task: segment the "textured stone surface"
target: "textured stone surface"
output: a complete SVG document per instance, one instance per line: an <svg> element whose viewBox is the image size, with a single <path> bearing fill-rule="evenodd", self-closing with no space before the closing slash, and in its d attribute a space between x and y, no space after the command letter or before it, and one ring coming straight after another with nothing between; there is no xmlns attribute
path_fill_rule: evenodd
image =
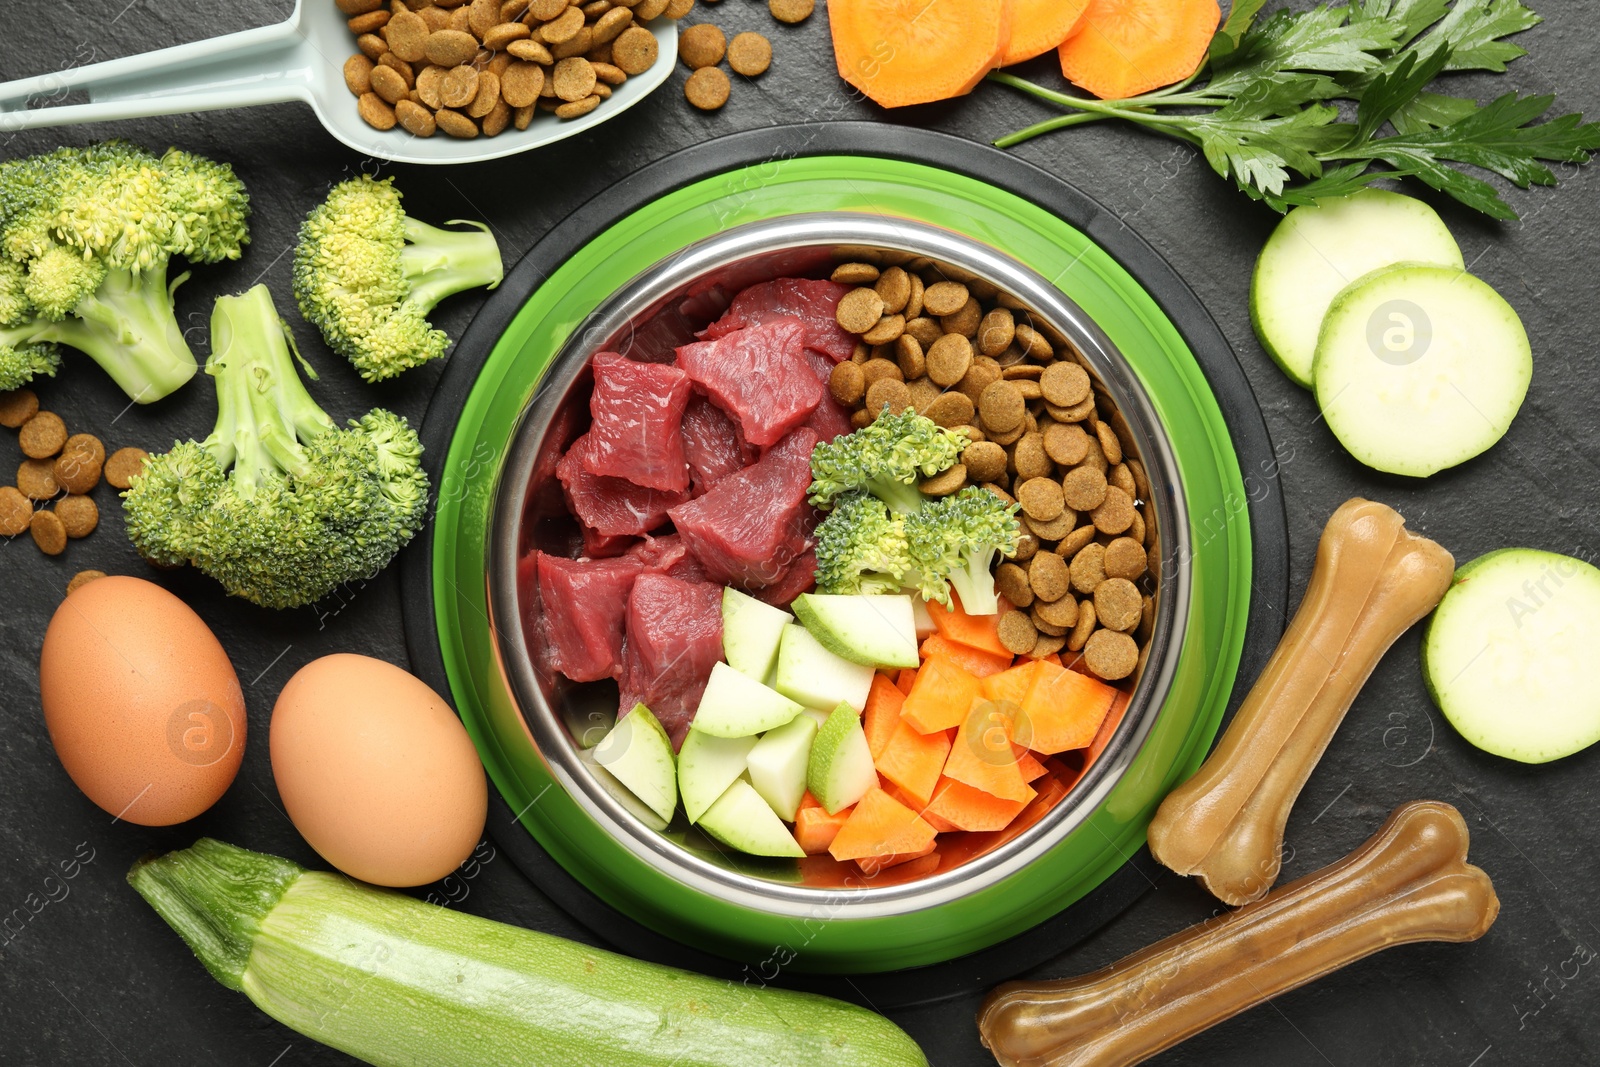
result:
<svg viewBox="0 0 1600 1067"><path fill-rule="evenodd" d="M325 609L274 613L226 600L206 577L182 572L156 576L212 624L246 684L251 746L236 784L213 810L192 824L160 831L113 823L74 789L56 762L38 712L36 662L43 630L71 575L81 568L149 574L124 539L114 497L100 488L101 530L49 560L25 536L0 545L0 709L0 912L32 916L0 944L0 1025L7 1063L333 1065L352 1061L285 1029L212 981L122 880L138 853L186 845L202 833L315 862L278 807L264 745L272 699L295 668L330 651L352 651L405 662L394 570ZM1457 804L1473 829L1473 858L1493 875L1505 909L1496 928L1477 946L1411 946L1376 957L1198 1037L1156 1061L1163 1064L1495 1065L1600 1059L1594 1004L1600 946L1595 780L1600 748L1539 769L1482 755L1457 738L1428 701L1417 670L1418 634L1409 634L1383 662L1307 787L1289 825L1286 880L1328 863L1363 841L1395 804L1425 796ZM1522 312L1535 345L1536 371L1530 399L1506 441L1482 459L1422 484L1371 475L1346 456L1318 419L1309 397L1277 372L1251 335L1246 304L1250 265L1274 217L1232 191L1188 148L1109 125L1070 131L1020 147L1018 154L1076 183L1142 233L1196 289L1240 354L1283 454L1296 598L1305 583L1321 522L1352 493L1385 500L1464 560L1509 543L1587 554L1596 548L1600 446L1592 430L1600 389L1589 363L1600 320L1600 283L1589 266L1600 208L1600 173L1566 168L1564 189L1511 195L1524 221L1502 226L1445 205L1468 262ZM774 68L754 83L739 78L726 108L704 115L681 101L681 67L657 96L600 128L543 152L464 168L378 168L400 173L409 202L428 218L487 217L511 263L555 220L641 164L722 133L791 121L889 117L846 94L834 74L823 11L798 28L774 25L762 4L728 0L690 16L773 38ZM283 106L0 136L0 158L116 134L159 148L169 143L234 162L253 194L255 240L241 262L201 269L179 295L180 318L203 356L211 298L266 281L322 376L317 395L340 420L378 403L420 419L439 368L368 388L299 321L289 298L289 251L299 219L332 181L371 167L324 134L307 107ZM145 0L6 0L0 46L0 81L269 22L289 13L288 0L245 6ZM69 354L64 372L39 390L46 406L108 443L160 449L176 437L203 436L214 412L210 390L198 384L152 409L129 409L111 381L81 357ZM1507 78L1465 78L1466 92L1561 91L1567 105L1600 113L1588 9L1576 0L1543 0L1546 23L1521 39L1534 53ZM1213 901L1170 876L1107 929L1038 975L1089 971L1212 913ZM499 855L453 891L464 910L576 938L586 935ZM995 86L970 98L891 116L983 142L1044 115L1045 111ZM971 1025L977 997L897 1014L939 1066L989 1064ZM470 294L445 303L434 322L458 335L479 302ZM14 437L0 433L0 471L19 461ZM45 880L93 852L70 881Z"/></svg>

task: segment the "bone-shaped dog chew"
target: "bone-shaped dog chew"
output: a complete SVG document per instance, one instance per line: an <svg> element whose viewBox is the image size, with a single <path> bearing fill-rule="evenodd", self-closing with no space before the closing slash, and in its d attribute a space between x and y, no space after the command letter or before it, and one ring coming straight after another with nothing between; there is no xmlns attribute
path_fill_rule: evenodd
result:
<svg viewBox="0 0 1600 1067"><path fill-rule="evenodd" d="M1224 902L1236 905L1259 899L1276 882L1288 812L1355 697L1390 644L1440 602L1452 579L1455 561L1442 546L1405 530L1403 517L1385 505L1355 498L1339 508L1325 526L1308 590L1286 634L1213 753L1194 776L1167 796L1149 828L1149 844L1156 859L1181 875L1196 875L1207 889Z"/></svg>
<svg viewBox="0 0 1600 1067"><path fill-rule="evenodd" d="M978 1016L979 1033L1002 1067L1125 1067L1139 1062L1231 1016L1384 948L1416 941L1472 941L1482 936L1495 920L1500 906L1490 879L1481 869L1467 864L1468 830L1457 809L1441 802L1421 801L1400 806L1364 846L1328 867L1275 890L1264 899L1163 940L1107 968L1076 979L1003 985L988 997Z"/></svg>

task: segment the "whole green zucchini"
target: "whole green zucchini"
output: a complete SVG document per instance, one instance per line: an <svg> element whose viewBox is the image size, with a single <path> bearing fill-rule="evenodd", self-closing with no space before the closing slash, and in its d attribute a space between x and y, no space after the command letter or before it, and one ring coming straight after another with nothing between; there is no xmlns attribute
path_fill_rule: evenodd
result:
<svg viewBox="0 0 1600 1067"><path fill-rule="evenodd" d="M926 1067L926 1058L907 1034L879 1015L845 1002L793 991L746 986L647 963L563 939L474 917L208 838L189 848L135 863L129 882L183 938L214 977L296 1031L373 1064L419 1067L489 1067L493 1065L583 1065L587 1067L779 1067Z"/></svg>

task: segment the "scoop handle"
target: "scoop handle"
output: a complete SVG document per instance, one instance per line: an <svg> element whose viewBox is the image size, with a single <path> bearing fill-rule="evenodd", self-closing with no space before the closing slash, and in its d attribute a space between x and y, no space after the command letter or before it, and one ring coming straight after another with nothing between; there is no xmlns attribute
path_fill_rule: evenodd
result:
<svg viewBox="0 0 1600 1067"><path fill-rule="evenodd" d="M45 127L202 111L310 98L310 70L292 61L305 40L298 3L293 15L285 22L173 47L0 84L0 132ZM91 103L27 108L28 99L76 89L87 89Z"/></svg>

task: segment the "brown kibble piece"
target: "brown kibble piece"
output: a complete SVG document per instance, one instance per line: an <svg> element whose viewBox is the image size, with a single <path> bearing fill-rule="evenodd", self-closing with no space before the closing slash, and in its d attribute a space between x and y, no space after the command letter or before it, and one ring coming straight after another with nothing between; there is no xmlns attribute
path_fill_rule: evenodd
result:
<svg viewBox="0 0 1600 1067"><path fill-rule="evenodd" d="M1073 558L1070 564L1070 570L1073 589L1081 595L1090 595L1107 578L1104 566L1104 546L1091 542L1083 547Z"/></svg>
<svg viewBox="0 0 1600 1067"><path fill-rule="evenodd" d="M1133 516L1133 520L1127 532L1128 537L1142 546L1145 540L1146 526L1143 516L1136 507Z"/></svg>
<svg viewBox="0 0 1600 1067"><path fill-rule="evenodd" d="M386 10L377 10L347 20L347 25L351 33L357 35L376 32L382 29L390 22L392 17L390 12Z"/></svg>
<svg viewBox="0 0 1600 1067"><path fill-rule="evenodd" d="M346 86L352 94L358 97L371 90L370 76L374 65L371 59L364 54L358 53L349 57L344 63L343 74Z"/></svg>
<svg viewBox="0 0 1600 1067"><path fill-rule="evenodd" d="M985 441L970 444L963 450L961 461L966 467L972 480L977 483L995 482L1006 474L1007 458L1004 448L992 442Z"/></svg>
<svg viewBox="0 0 1600 1067"><path fill-rule="evenodd" d="M389 49L397 58L413 63L423 61L426 57L426 45L431 31L426 20L419 14L406 10L395 15L386 28L385 38Z"/></svg>
<svg viewBox="0 0 1600 1067"><path fill-rule="evenodd" d="M33 512L33 504L25 494L17 488L12 486L0 487L0 536L13 537L28 529Z"/></svg>
<svg viewBox="0 0 1600 1067"><path fill-rule="evenodd" d="M910 283L910 293L904 312L910 320L923 315L923 299L925 291L925 284L922 278L916 273L908 271L908 279Z"/></svg>
<svg viewBox="0 0 1600 1067"><path fill-rule="evenodd" d="M371 91L377 94L385 103L392 105L408 97L409 89L402 75L391 66L379 65L372 68L369 75Z"/></svg>
<svg viewBox="0 0 1600 1067"><path fill-rule="evenodd" d="M726 53L727 42L724 32L714 24L703 23L688 27L680 31L678 42L678 57L692 70L715 66L721 62ZM877 270L873 269L871 278L862 279L862 283L869 283L877 278ZM846 284L857 284L847 280Z"/></svg>
<svg viewBox="0 0 1600 1067"><path fill-rule="evenodd" d="M563 103L555 108L555 113L558 118L565 120L575 119L591 113L599 104L602 98L597 95L592 95L581 100Z"/></svg>
<svg viewBox="0 0 1600 1067"><path fill-rule="evenodd" d="M996 587L1002 596L1017 608L1027 608L1033 603L1034 595L1027 571L1015 562L1004 562L996 569L995 578Z"/></svg>
<svg viewBox="0 0 1600 1067"><path fill-rule="evenodd" d="M996 443L1009 447L1015 444L1028 430L1028 424L1025 420L1010 431L996 431L991 429L987 431L988 437Z"/></svg>
<svg viewBox="0 0 1600 1067"><path fill-rule="evenodd" d="M535 103L545 85L545 73L541 67L529 61L516 61L511 64L500 79L500 96L510 107L523 107Z"/></svg>
<svg viewBox="0 0 1600 1067"><path fill-rule="evenodd" d="M687 16L693 9L696 0L669 0L666 8L662 14L669 19L678 20Z"/></svg>
<svg viewBox="0 0 1600 1067"><path fill-rule="evenodd" d="M911 405L911 394L905 383L895 378L884 378L873 383L868 389L866 395L866 408L875 419L887 405L890 413L899 414Z"/></svg>
<svg viewBox="0 0 1600 1067"><path fill-rule="evenodd" d="M1056 628L1066 629L1075 625L1079 615L1079 605L1077 599L1064 593L1059 598L1049 601L1040 601L1033 606L1036 619ZM1055 553L1041 553L1040 556L1049 555L1054 557Z"/></svg>
<svg viewBox="0 0 1600 1067"><path fill-rule="evenodd" d="M896 314L883 316L878 323L862 335L862 340L869 344L878 345L887 344L897 341L904 334L904 320L903 316Z"/></svg>
<svg viewBox="0 0 1600 1067"><path fill-rule="evenodd" d="M416 12L423 20L428 33L453 28L451 13L444 8L430 5L422 8Z"/></svg>
<svg viewBox="0 0 1600 1067"><path fill-rule="evenodd" d="M1091 511L1090 517L1096 527L1103 533L1114 535L1124 533L1132 525L1135 509L1131 498L1121 488L1107 485L1103 502Z"/></svg>
<svg viewBox="0 0 1600 1067"><path fill-rule="evenodd" d="M434 110L443 106L442 95L442 85L446 70L429 64L418 74L415 89L421 103Z"/></svg>
<svg viewBox="0 0 1600 1067"><path fill-rule="evenodd" d="M949 428L960 426L962 422L951 422L941 423L932 413L945 393L924 375L907 381L907 386L911 393L913 407L918 413L930 418L937 424ZM948 409L938 408L948 413L944 417L950 417Z"/></svg>
<svg viewBox="0 0 1600 1067"><path fill-rule="evenodd" d="M1042 548L1039 539L1029 531L1023 530L1019 535L1016 549L1010 558L1019 563L1029 562Z"/></svg>
<svg viewBox="0 0 1600 1067"><path fill-rule="evenodd" d="M1025 323L1016 323L1014 331L1015 344L1024 352L1027 357L1041 363L1047 362L1053 358L1054 352L1049 342L1041 333Z"/></svg>
<svg viewBox="0 0 1600 1067"><path fill-rule="evenodd" d="M364 34L357 37L356 45L361 54L371 60L375 61L391 50L383 37L376 34Z"/></svg>
<svg viewBox="0 0 1600 1067"><path fill-rule="evenodd" d="M53 412L38 411L22 424L19 431L19 444L25 456L38 459L52 457L61 451L67 440L68 434L63 420Z"/></svg>
<svg viewBox="0 0 1600 1067"><path fill-rule="evenodd" d="M883 271L877 279L874 287L884 302L886 313L894 314L903 313L909 300L911 292L910 276L902 267L894 266Z"/></svg>
<svg viewBox="0 0 1600 1067"><path fill-rule="evenodd" d="M497 100L490 112L481 119L481 130L485 137L493 137L504 131L512 117L512 109L502 100Z"/></svg>
<svg viewBox="0 0 1600 1067"><path fill-rule="evenodd" d="M1004 368L1003 377L1009 380L1019 380L1026 379L1036 386L1045 368L1036 364L1026 363L1017 363ZM1042 395L1042 391L1033 398Z"/></svg>
<svg viewBox="0 0 1600 1067"><path fill-rule="evenodd" d="M901 312L907 316L907 332L916 338L925 350L937 341L943 335L943 331L936 320L919 314L912 309L912 301L908 299L907 307Z"/></svg>
<svg viewBox="0 0 1600 1067"><path fill-rule="evenodd" d="M471 119L457 111L446 108L439 110L434 116L439 129L448 135L460 139L473 139L479 135L479 128Z"/></svg>
<svg viewBox="0 0 1600 1067"><path fill-rule="evenodd" d="M960 334L943 334L927 348L927 365L929 377L937 384L947 387L953 386L962 381L972 366L973 353L970 341Z"/></svg>
<svg viewBox="0 0 1600 1067"><path fill-rule="evenodd" d="M477 95L480 74L473 66L464 64L452 68L445 75L440 87L441 100L446 108L457 109L466 107L474 101Z"/></svg>
<svg viewBox="0 0 1600 1067"><path fill-rule="evenodd" d="M509 22L499 24L490 29L483 37L483 44L486 49L497 52L506 50L514 42L529 39L532 30L525 24L520 22Z"/></svg>
<svg viewBox="0 0 1600 1067"><path fill-rule="evenodd" d="M348 18L369 13L385 6L386 0L335 0L336 5L341 13Z"/></svg>
<svg viewBox="0 0 1600 1067"><path fill-rule="evenodd" d="M540 22L547 22L562 14L568 8L568 0L531 0L528 11L532 18Z"/></svg>
<svg viewBox="0 0 1600 1067"><path fill-rule="evenodd" d="M1078 404L1090 396L1091 384L1087 372L1078 364L1065 360L1052 363L1043 370L1040 380L1043 397L1047 402L1063 408Z"/></svg>
<svg viewBox="0 0 1600 1067"><path fill-rule="evenodd" d="M1105 502L1109 486L1104 475L1095 467L1087 463L1069 470L1062 480L1066 505L1077 511L1092 511Z"/></svg>
<svg viewBox="0 0 1600 1067"><path fill-rule="evenodd" d="M94 449L85 446L73 447L69 445L52 463L52 475L60 487L71 493L81 494L90 492L99 483L103 461ZM99 449L99 453L103 454L103 449Z"/></svg>
<svg viewBox="0 0 1600 1067"><path fill-rule="evenodd" d="M1137 497L1137 486L1130 470L1125 462L1119 462L1107 474L1108 482L1121 489L1131 497Z"/></svg>
<svg viewBox="0 0 1600 1067"><path fill-rule="evenodd" d="M1040 520L1023 513L1022 520L1029 530L1043 541L1059 541L1076 527L1076 514L1069 510L1064 510L1060 515L1048 520Z"/></svg>
<svg viewBox="0 0 1600 1067"><path fill-rule="evenodd" d="M1016 495L1023 512L1030 517L1042 521L1049 521L1060 517L1065 509L1061 484L1052 479L1045 477L1034 477L1022 482L1016 489Z"/></svg>
<svg viewBox="0 0 1600 1067"><path fill-rule="evenodd" d="M481 119L490 113L500 101L500 84L498 76L489 70L479 74L477 93L467 108L467 114L471 117Z"/></svg>
<svg viewBox="0 0 1600 1067"><path fill-rule="evenodd" d="M777 21L787 24L796 24L803 21L813 13L815 0L769 0L769 11Z"/></svg>
<svg viewBox="0 0 1600 1067"><path fill-rule="evenodd" d="M1106 422L1097 420L1094 424L1094 428L1097 439L1107 463L1113 466L1119 465L1122 461L1122 450L1120 441L1112 427Z"/></svg>
<svg viewBox="0 0 1600 1067"><path fill-rule="evenodd" d="M543 24L538 31L538 36L548 44L555 45L573 39L585 25L586 20L581 10L575 7L570 7L550 21Z"/></svg>
<svg viewBox="0 0 1600 1067"><path fill-rule="evenodd" d="M986 429L1002 435L1023 426L1027 413L1024 399L1013 383L1002 380L997 380L988 385L980 396L977 406L982 423Z"/></svg>
<svg viewBox="0 0 1600 1067"><path fill-rule="evenodd" d="M1059 652L1065 646L1065 636L1041 632L1033 650L1027 654L1029 658L1037 660L1046 658ZM1036 627L1039 622L1035 621Z"/></svg>
<svg viewBox="0 0 1600 1067"><path fill-rule="evenodd" d="M1089 437L1080 425L1055 423L1044 431L1043 440L1045 450L1050 459L1063 466L1071 467L1083 462L1088 453Z"/></svg>
<svg viewBox="0 0 1600 1067"><path fill-rule="evenodd" d="M856 286L874 285L880 277L879 268L871 263L861 262L845 262L836 266L829 279L840 284ZM886 301L885 311L889 311Z"/></svg>
<svg viewBox="0 0 1600 1067"><path fill-rule="evenodd" d="M393 128L398 120L391 106L375 93L368 93L361 96L358 101L358 113L365 122L379 130L388 130Z"/></svg>
<svg viewBox="0 0 1600 1067"><path fill-rule="evenodd" d="M865 388L870 389L875 382L885 379L903 380L903 374L896 362L882 358L871 358L860 365L862 370Z"/></svg>
<svg viewBox="0 0 1600 1067"><path fill-rule="evenodd" d="M468 17L469 29L478 39L483 40L490 31L502 23L501 0L473 0L468 7Z"/></svg>
<svg viewBox="0 0 1600 1067"><path fill-rule="evenodd" d="M18 489L26 496L35 500L44 500L52 498L61 492L61 488L54 476L52 458L26 459L19 465L16 482Z"/></svg>
<svg viewBox="0 0 1600 1067"><path fill-rule="evenodd" d="M638 21L649 21L665 14L667 8L672 0L641 0L633 6L635 17Z"/></svg>
<svg viewBox="0 0 1600 1067"><path fill-rule="evenodd" d="M837 402L848 407L853 406L864 398L866 389L865 376L860 365L846 361L836 365L830 373L829 384L830 393Z"/></svg>
<svg viewBox="0 0 1600 1067"><path fill-rule="evenodd" d="M91 497L76 494L65 497L56 504L54 509L68 538L77 539L88 536L98 525L98 509Z"/></svg>
<svg viewBox="0 0 1600 1067"><path fill-rule="evenodd" d="M1069 560L1073 559L1087 546L1094 541L1099 531L1091 524L1086 524L1073 530L1062 539L1056 550L1064 558Z"/></svg>
<svg viewBox="0 0 1600 1067"><path fill-rule="evenodd" d="M1068 564L1055 552L1041 552L1034 556L1029 566L1029 581L1035 595L1041 602L1054 602L1066 596L1070 588L1070 576Z"/></svg>
<svg viewBox="0 0 1600 1067"><path fill-rule="evenodd" d="M69 596L79 588L97 579L107 577L106 572L94 569L81 570L69 580L65 591Z"/></svg>
<svg viewBox="0 0 1600 1067"><path fill-rule="evenodd" d="M437 131L437 123L433 111L419 103L409 99L396 102L394 109L398 124L409 133L420 138L432 137Z"/></svg>
<svg viewBox="0 0 1600 1067"><path fill-rule="evenodd" d="M1149 500L1151 496L1151 489L1144 466L1139 460L1132 458L1126 458L1124 462L1133 479L1135 487L1132 495L1141 500Z"/></svg>
<svg viewBox="0 0 1600 1067"><path fill-rule="evenodd" d="M940 474L923 481L920 486L921 491L928 496L939 497L951 495L968 484L968 472L964 465L958 463Z"/></svg>
<svg viewBox="0 0 1600 1067"><path fill-rule="evenodd" d="M1027 614L1019 610L1011 610L1003 614L998 623L998 635L1000 642L1008 651L1020 655L1031 651L1038 639L1038 632L1031 619Z"/></svg>
<svg viewBox="0 0 1600 1067"><path fill-rule="evenodd" d="M527 129L537 109L533 104L512 110L512 122L516 129L521 130Z"/></svg>
<svg viewBox="0 0 1600 1067"><path fill-rule="evenodd" d="M926 373L926 361L923 348L914 336L903 332L904 320L901 316L902 331L895 344L896 360L907 380L922 378ZM930 383L937 387L937 383Z"/></svg>
<svg viewBox="0 0 1600 1067"><path fill-rule="evenodd" d="M1010 310L998 307L985 314L979 325L977 336L977 347L983 354L993 357L1002 353L1011 345L1014 335L1014 317Z"/></svg>
<svg viewBox="0 0 1600 1067"><path fill-rule="evenodd" d="M40 410L37 395L31 390L24 387L0 393L0 425L16 430L27 422Z"/></svg>
<svg viewBox="0 0 1600 1067"><path fill-rule="evenodd" d="M549 65L554 64L554 58L547 46L542 42L529 39L512 42L507 48L507 54L515 58L538 64Z"/></svg>
<svg viewBox="0 0 1600 1067"><path fill-rule="evenodd" d="M881 297L871 288L861 287L846 294L837 304L836 319L839 325L848 332L859 335L866 333L882 319L884 305Z"/></svg>
<svg viewBox="0 0 1600 1067"><path fill-rule="evenodd" d="M982 309L976 298L969 298L965 305L954 314L942 316L940 320L942 328L948 333L961 335L970 339L976 336L982 319Z"/></svg>
<svg viewBox="0 0 1600 1067"><path fill-rule="evenodd" d="M853 429L860 429L871 424L874 420L874 415L863 407L853 412L851 418L851 425Z"/></svg>
<svg viewBox="0 0 1600 1067"><path fill-rule="evenodd" d="M618 86L624 83L628 76L622 69L609 62L598 62L591 59L591 66L595 71L599 83L611 86Z"/></svg>
<svg viewBox="0 0 1600 1067"><path fill-rule="evenodd" d="M66 547L67 535L61 519L54 513L48 510L34 511L30 521L30 531L37 546L47 555L59 555Z"/></svg>
<svg viewBox="0 0 1600 1067"><path fill-rule="evenodd" d="M1037 609L1042 604L1036 603L1029 614L1036 628L1042 636L1057 636L1062 637L1062 644L1064 645L1064 635L1070 631L1070 627L1057 626L1050 623L1040 615Z"/></svg>
<svg viewBox="0 0 1600 1067"><path fill-rule="evenodd" d="M993 382L1001 380L1002 372L997 363L988 357L976 357L967 372L956 384L956 388L973 400L975 404L980 400L983 390Z"/></svg>
<svg viewBox="0 0 1600 1067"><path fill-rule="evenodd" d="M1046 402L1047 413L1055 420L1065 423L1076 423L1088 418L1094 414L1096 401L1092 395L1075 405L1064 407Z"/></svg>
<svg viewBox="0 0 1600 1067"><path fill-rule="evenodd" d="M1090 671L1099 677L1108 681L1120 680L1130 675L1137 666L1139 658L1139 647L1131 636L1114 628L1097 630L1087 640L1083 648L1083 661Z"/></svg>
<svg viewBox="0 0 1600 1067"><path fill-rule="evenodd" d="M560 61L555 65L552 76L556 97L569 102L584 99L592 93L597 81L593 68L589 61L581 57L571 57Z"/></svg>
<svg viewBox="0 0 1600 1067"><path fill-rule="evenodd" d="M1011 463L1018 478L1024 480L1049 477L1053 471L1053 464L1044 449L1043 434L1036 431L1025 433L1013 447Z"/></svg>
<svg viewBox="0 0 1600 1067"><path fill-rule="evenodd" d="M633 25L635 17L634 12L626 7L615 7L602 14L593 25L591 43L595 45L603 45L612 42L626 29Z"/></svg>
<svg viewBox="0 0 1600 1067"><path fill-rule="evenodd" d="M1102 626L1115 631L1129 631L1138 625L1142 611L1142 597L1137 587L1127 578L1109 577L1096 587L1093 594L1097 618Z"/></svg>
<svg viewBox="0 0 1600 1067"><path fill-rule="evenodd" d="M923 310L925 314L936 317L941 317L953 314L964 308L970 298L968 288L960 282L948 281L942 281L926 286L923 296Z"/></svg>
<svg viewBox="0 0 1600 1067"><path fill-rule="evenodd" d="M1092 601L1086 600L1080 603L1076 622L1067 640L1067 649L1073 652L1078 652L1082 650L1094 631L1096 623L1095 610Z"/></svg>
<svg viewBox="0 0 1600 1067"><path fill-rule="evenodd" d="M967 425L974 418L975 408L968 397L956 392L938 392L936 398L923 409L922 413L939 426L949 429ZM987 472L982 481L991 481L1004 473L1004 450L994 446L1001 456L999 472ZM927 382L934 391L939 387L927 379L920 379Z"/></svg>
<svg viewBox="0 0 1600 1067"><path fill-rule="evenodd" d="M135 447L125 447L111 454L104 466L103 474L107 482L113 487L119 490L130 488L133 477L140 473L148 454L143 449Z"/></svg>
<svg viewBox="0 0 1600 1067"><path fill-rule="evenodd" d="M1106 546L1103 564L1104 569L1109 577L1131 580L1135 580L1144 575L1147 569L1147 556L1143 545L1138 541L1130 537L1120 537L1113 540Z"/></svg>

